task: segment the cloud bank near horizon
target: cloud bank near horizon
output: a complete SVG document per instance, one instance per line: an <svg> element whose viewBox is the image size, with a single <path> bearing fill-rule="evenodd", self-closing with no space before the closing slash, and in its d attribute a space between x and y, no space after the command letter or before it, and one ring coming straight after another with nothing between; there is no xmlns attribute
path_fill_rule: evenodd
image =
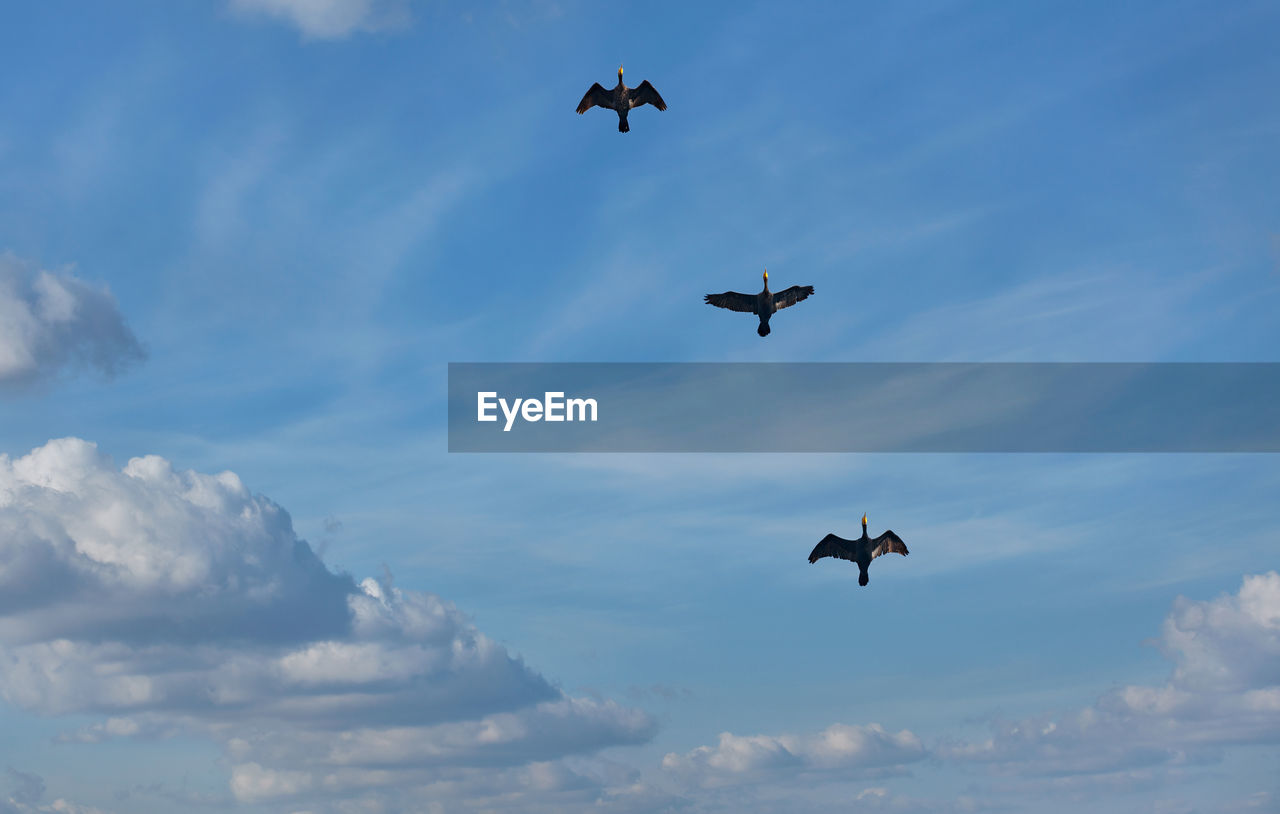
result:
<svg viewBox="0 0 1280 814"><path fill-rule="evenodd" d="M668 753L662 767L687 790L698 789L727 807L752 787L760 801L789 788L792 800L811 796L815 810L825 810L820 789L907 774L927 761L985 778L978 795L965 795L959 810L995 810L1013 800L1039 808L1060 804L1070 810L1135 790L1174 786L1191 772L1221 763L1224 748L1280 744L1280 572L1244 576L1239 591L1206 601L1178 597L1163 624L1157 645L1173 665L1168 681L1156 686L1125 684L1102 694L1094 704L1078 710L1017 720L991 720L989 737L976 741L945 737L924 742L908 729L893 734L878 724L852 725L836 723L819 732L745 735L722 733L716 745L697 747L684 754ZM856 810L937 811L939 802L905 797L878 786L858 793ZM1238 802L1242 809L1261 807L1274 799L1270 791L1262 790Z"/></svg>
<svg viewBox="0 0 1280 814"><path fill-rule="evenodd" d="M1280 572L1245 576L1238 590L1210 600L1176 599L1157 642L1172 665L1168 680L1155 686L1122 684L1081 710L992 723L986 739L935 737L873 723L837 722L813 732L720 735L716 743L667 754L660 764L642 769L608 758L604 749L649 742L657 728L651 715L609 699L571 696L481 632L452 604L434 594L397 588L388 576L360 580L332 570L295 534L288 513L268 498L251 493L235 474L182 471L160 456L135 457L119 468L91 442L64 437L15 458L0 454L0 699L36 714L90 716L93 722L60 735L61 742L87 744L196 735L221 745L228 765L230 796L240 803L335 812L356 805L387 811L425 797L471 808L529 811L768 810L782 794L819 811L856 801L856 809L938 810L939 801L901 795L895 779L940 766L974 777L973 793L951 802L953 810L981 810L1013 800L1055 800L1072 807L1117 792L1168 785L1222 761L1225 748L1280 744ZM18 772L12 811L38 811L44 783Z"/></svg>

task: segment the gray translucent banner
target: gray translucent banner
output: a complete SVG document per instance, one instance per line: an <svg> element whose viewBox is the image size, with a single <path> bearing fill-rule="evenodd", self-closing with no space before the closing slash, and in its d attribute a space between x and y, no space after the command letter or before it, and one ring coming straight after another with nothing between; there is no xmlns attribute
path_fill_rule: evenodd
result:
<svg viewBox="0 0 1280 814"><path fill-rule="evenodd" d="M453 363L449 365L449 451L455 452L1280 452L1280 363L587 363L553 364Z"/></svg>

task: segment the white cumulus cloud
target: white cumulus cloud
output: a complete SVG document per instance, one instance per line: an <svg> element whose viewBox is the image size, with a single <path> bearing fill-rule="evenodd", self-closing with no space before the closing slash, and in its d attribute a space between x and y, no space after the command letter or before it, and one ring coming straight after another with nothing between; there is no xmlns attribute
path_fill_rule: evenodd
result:
<svg viewBox="0 0 1280 814"><path fill-rule="evenodd" d="M1178 599L1163 625L1158 645L1173 664L1168 681L1154 686L1129 684L1107 691L1092 705L1066 713L991 722L991 735L974 741L945 736L925 742L907 729L894 733L878 725L834 724L820 731L801 734L719 735L718 743L664 756L663 773L705 810L768 811L783 797L791 809L813 811L886 810L906 812L929 811L1026 810L1075 811L1124 794L1172 789L1221 762L1226 748L1255 746L1273 750L1280 742L1280 572L1246 576L1237 591L1211 600ZM949 801L903 796L892 779L926 765L979 773L990 780ZM1265 790L1223 805L1223 812L1272 803L1273 796ZM855 789L856 781L878 780L876 784Z"/></svg>
<svg viewBox="0 0 1280 814"><path fill-rule="evenodd" d="M1024 776L1057 777L1088 774L1099 778L1217 761L1224 746L1280 743L1280 573L1245 576L1238 592L1205 602L1179 598L1163 625L1160 647L1175 665L1168 681L1159 686L1125 685L1105 693L1095 704L1071 713L995 723L990 738L980 742L953 742L937 750L940 756L952 761L986 763L999 773Z"/></svg>
<svg viewBox="0 0 1280 814"><path fill-rule="evenodd" d="M817 733L743 736L721 733L717 746L701 746L683 755L669 752L663 760L663 768L687 782L703 785L719 785L766 780L776 771L801 772L827 771L840 773L844 777L903 773L905 765L924 759L927 753L920 739L907 729L894 734L875 723L861 726L834 724Z"/></svg>
<svg viewBox="0 0 1280 814"><path fill-rule="evenodd" d="M356 580L329 570L293 531L288 513L268 499L251 493L233 473L208 474L178 470L156 455L132 459L121 469L86 440L59 438L19 458L0 456L0 699L43 714L85 714L102 718L61 740L90 743L117 738L199 733L223 743L231 768L230 789L242 801L334 800L365 791L429 785L462 771L510 771L649 739L655 725L646 713L608 701L569 697L477 629L450 603L432 594L397 589L386 580ZM527 775L526 790L547 782L548 768Z"/></svg>
<svg viewBox="0 0 1280 814"><path fill-rule="evenodd" d="M0 383L25 381L51 376L70 366L93 367L109 376L144 358L145 353L121 314L114 298L107 289L94 286L67 272L40 271L7 252L0 255Z"/></svg>

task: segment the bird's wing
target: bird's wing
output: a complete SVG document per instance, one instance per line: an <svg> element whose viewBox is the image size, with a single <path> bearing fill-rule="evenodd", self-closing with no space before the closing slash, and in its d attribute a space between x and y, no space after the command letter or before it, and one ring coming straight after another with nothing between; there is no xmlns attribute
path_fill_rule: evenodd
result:
<svg viewBox="0 0 1280 814"><path fill-rule="evenodd" d="M854 553L847 545L847 541L833 534L829 534L817 544L809 556L808 560L811 564L824 557L833 557L851 561L855 561Z"/></svg>
<svg viewBox="0 0 1280 814"><path fill-rule="evenodd" d="M907 548L901 538L896 535L893 531L888 530L872 541L872 549L871 553L872 559L876 558L883 554L890 553L897 553L905 556L909 553Z"/></svg>
<svg viewBox="0 0 1280 814"><path fill-rule="evenodd" d="M660 95L648 80L644 80L636 88L632 90L629 96L630 107L633 108L646 104L651 104L661 111L666 111L666 104Z"/></svg>
<svg viewBox="0 0 1280 814"><path fill-rule="evenodd" d="M611 109L613 106L612 97L607 90L598 83L593 83L580 102L576 110L577 114L583 114L587 110L594 106L599 106Z"/></svg>
<svg viewBox="0 0 1280 814"><path fill-rule="evenodd" d="M709 294L705 296L705 302L714 306L740 312L755 313L757 309L757 297L731 291L718 294Z"/></svg>
<svg viewBox="0 0 1280 814"><path fill-rule="evenodd" d="M774 293L773 297L775 309L780 309L788 307L806 298L815 292L813 286L793 286L782 291Z"/></svg>

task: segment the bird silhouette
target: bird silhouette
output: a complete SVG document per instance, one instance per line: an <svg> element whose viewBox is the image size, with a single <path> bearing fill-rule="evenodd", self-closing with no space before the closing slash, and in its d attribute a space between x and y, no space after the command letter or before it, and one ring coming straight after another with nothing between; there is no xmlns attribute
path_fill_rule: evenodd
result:
<svg viewBox="0 0 1280 814"><path fill-rule="evenodd" d="M721 308L758 315L760 322L756 332L762 337L769 335L771 331L769 324L771 316L777 311L790 306L805 299L815 292L813 286L793 286L777 293L769 291L767 269L763 273L764 287L760 294L750 295L732 291L719 294L709 294L704 297L706 303Z"/></svg>
<svg viewBox="0 0 1280 814"><path fill-rule="evenodd" d="M644 79L637 88L628 88L623 82L623 69L620 65L618 72L618 83L613 89L607 90L598 83L594 83L581 100L576 110L579 115L596 106L617 111L619 119L618 130L623 133L629 132L628 115L630 109L646 104L651 104L661 111L665 111L667 106L665 102L650 82Z"/></svg>
<svg viewBox="0 0 1280 814"><path fill-rule="evenodd" d="M846 540L834 534L829 534L815 546L808 559L811 564L824 557L833 557L855 562L859 567L859 586L866 586L869 581L868 569L872 560L886 553L896 553L906 556L909 552L903 541L892 530L887 530L877 538L870 538L867 531L867 517L865 513L862 519L862 537L856 540Z"/></svg>

